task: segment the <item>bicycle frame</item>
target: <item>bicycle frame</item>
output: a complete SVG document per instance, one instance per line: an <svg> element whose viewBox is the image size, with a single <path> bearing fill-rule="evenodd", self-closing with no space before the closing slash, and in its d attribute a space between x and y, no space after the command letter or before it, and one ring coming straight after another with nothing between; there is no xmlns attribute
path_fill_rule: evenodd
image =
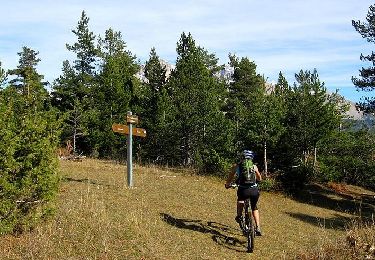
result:
<svg viewBox="0 0 375 260"><path fill-rule="evenodd" d="M250 199L246 199L244 202L244 216L245 222L241 226L243 234L246 236L247 240L247 251L248 253L252 253L254 249L255 227L254 229L254 227L252 211L250 203ZM237 184L232 183L229 187L232 188L238 188Z"/></svg>

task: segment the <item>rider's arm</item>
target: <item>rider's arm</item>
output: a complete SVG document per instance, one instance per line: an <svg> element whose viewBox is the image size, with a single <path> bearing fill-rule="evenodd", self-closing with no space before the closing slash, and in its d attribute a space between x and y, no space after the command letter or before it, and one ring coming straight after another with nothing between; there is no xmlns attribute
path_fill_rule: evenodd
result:
<svg viewBox="0 0 375 260"><path fill-rule="evenodd" d="M230 172L227 178L225 185L227 187L231 184L235 176L236 172L237 164L234 164L232 167Z"/></svg>
<svg viewBox="0 0 375 260"><path fill-rule="evenodd" d="M262 179L262 177L256 165L255 167L256 179L259 181L263 180Z"/></svg>

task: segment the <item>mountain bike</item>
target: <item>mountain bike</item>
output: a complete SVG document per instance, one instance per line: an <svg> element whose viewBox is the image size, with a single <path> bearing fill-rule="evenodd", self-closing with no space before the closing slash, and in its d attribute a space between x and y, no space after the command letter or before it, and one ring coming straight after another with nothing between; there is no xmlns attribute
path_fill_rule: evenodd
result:
<svg viewBox="0 0 375 260"><path fill-rule="evenodd" d="M246 199L244 202L244 212L239 224L242 231L245 236L246 236L247 240L247 251L248 253L252 253L254 249L255 229L254 221L252 215L251 211L252 212L250 203L250 199ZM231 188L238 188L238 184L233 183L228 187ZM249 210L250 208L250 212L249 214Z"/></svg>

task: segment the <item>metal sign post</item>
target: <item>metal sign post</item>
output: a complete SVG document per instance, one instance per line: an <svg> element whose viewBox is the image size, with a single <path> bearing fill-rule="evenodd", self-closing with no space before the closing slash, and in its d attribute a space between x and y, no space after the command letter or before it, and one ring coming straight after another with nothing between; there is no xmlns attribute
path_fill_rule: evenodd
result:
<svg viewBox="0 0 375 260"><path fill-rule="evenodd" d="M132 115L132 114L131 110L127 113L126 122L127 120L127 125L119 124L114 124L112 125L112 129L113 131L118 133L127 135L127 183L129 187L133 187L132 164L132 142L133 136L146 137L146 130L141 128L133 128L133 124L138 124L138 118L136 115Z"/></svg>
<svg viewBox="0 0 375 260"><path fill-rule="evenodd" d="M127 175L128 187L132 187L133 186L132 169L132 123L128 121L128 125L129 133L127 137ZM133 113L129 111L126 115L131 116L132 114Z"/></svg>

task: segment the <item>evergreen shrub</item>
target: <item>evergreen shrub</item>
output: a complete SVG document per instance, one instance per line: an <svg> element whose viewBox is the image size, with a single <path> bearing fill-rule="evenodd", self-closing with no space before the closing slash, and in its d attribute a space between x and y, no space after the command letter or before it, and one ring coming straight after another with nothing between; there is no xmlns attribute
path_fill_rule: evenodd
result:
<svg viewBox="0 0 375 260"><path fill-rule="evenodd" d="M24 100L14 92L11 96L5 97L4 93L0 93L0 170L0 234L15 232L21 232L30 229L42 219L53 211L52 203L57 192L58 178L57 169L58 163L56 153L56 148L58 140L58 125L55 112L49 111L39 111L30 107L25 106Z"/></svg>

